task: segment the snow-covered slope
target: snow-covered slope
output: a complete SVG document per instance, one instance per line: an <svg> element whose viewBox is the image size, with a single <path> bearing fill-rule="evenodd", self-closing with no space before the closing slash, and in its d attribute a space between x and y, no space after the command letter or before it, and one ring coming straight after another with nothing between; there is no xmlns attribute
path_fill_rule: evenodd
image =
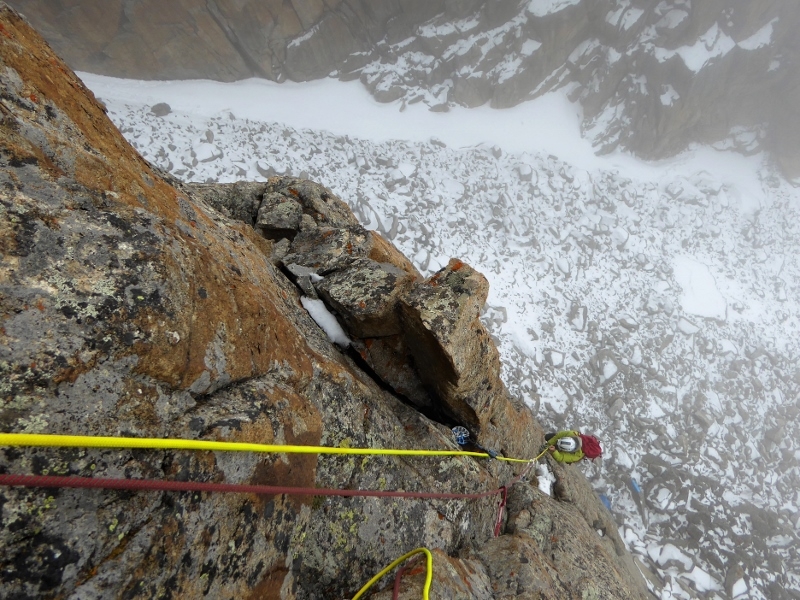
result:
<svg viewBox="0 0 800 600"><path fill-rule="evenodd" d="M660 158L680 152L692 141L717 144L750 153L780 146L790 120L783 104L792 105L796 78L794 34L797 22L796 10L788 4L674 0L655 2L644 0L528 0L519 2L483 3L459 17L448 10L417 26L406 37L386 37L356 73L377 98L388 101L401 98L410 103L420 101L439 111L458 105L474 107L487 103L503 109L566 84L573 84L572 98L579 101L585 113L581 128L599 151L627 148L646 158ZM794 173L788 161L783 166Z"/></svg>
<svg viewBox="0 0 800 600"><path fill-rule="evenodd" d="M584 109L584 133L600 151L627 148L646 158L665 158L683 150L692 142L716 143L753 153L768 148L791 177L800 177L800 90L797 67L800 56L796 35L800 20L797 3L784 0L733 1L719 0L377 0L362 2L303 0L240 0L233 2L186 0L172 4L168 14L139 3L111 2L100 13L93 2L69 0L11 0L75 69L139 79L208 78L229 81L254 76L277 81L303 81L335 76L345 80L358 79L381 101L419 102L437 111L488 104L499 109L512 106L564 85L573 85L572 96Z"/></svg>
<svg viewBox="0 0 800 600"><path fill-rule="evenodd" d="M662 164L644 164L624 156L593 157L579 137L578 116L555 97L510 113L506 123L484 121L471 111L434 114L420 127L414 114L354 96L343 102L341 82L308 84L301 110L288 89L285 97L257 82L229 85L192 83L138 84L83 75L120 129L149 161L187 181L257 180L282 172L321 181L349 204L365 225L386 235L427 274L456 256L487 275L492 289L483 319L500 346L508 389L531 404L544 424L574 427L597 434L605 441L605 459L582 467L618 518L623 536L653 577L654 590L664 598L791 598L800 588L800 559L797 554L800 519L800 431L800 192L785 182L761 155L746 159L701 148ZM562 124L559 146L535 129L548 121ZM360 117L348 129L337 130L335 114L349 110ZM299 127L329 116L335 132ZM158 101L170 103L174 111L158 118L149 109ZM253 96L264 98L263 105L253 106Z"/></svg>

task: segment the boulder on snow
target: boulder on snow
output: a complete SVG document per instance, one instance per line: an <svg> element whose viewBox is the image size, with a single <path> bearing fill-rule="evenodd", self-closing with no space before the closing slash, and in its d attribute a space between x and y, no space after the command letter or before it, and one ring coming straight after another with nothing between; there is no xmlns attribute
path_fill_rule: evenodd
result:
<svg viewBox="0 0 800 600"><path fill-rule="evenodd" d="M680 332L686 335L691 335L695 334L700 331L700 327L690 321L684 317L681 317L678 321L677 327Z"/></svg>
<svg viewBox="0 0 800 600"><path fill-rule="evenodd" d="M151 106L150 111L153 114L157 117L162 117L171 114L172 110L169 104L162 102Z"/></svg>
<svg viewBox="0 0 800 600"><path fill-rule="evenodd" d="M617 316L617 320L621 326L630 331L636 331L639 327L639 323L634 317L626 313L624 313Z"/></svg>
<svg viewBox="0 0 800 600"><path fill-rule="evenodd" d="M588 312L586 307L573 301L568 312L567 317L570 327L576 331L583 332L586 328L588 320Z"/></svg>

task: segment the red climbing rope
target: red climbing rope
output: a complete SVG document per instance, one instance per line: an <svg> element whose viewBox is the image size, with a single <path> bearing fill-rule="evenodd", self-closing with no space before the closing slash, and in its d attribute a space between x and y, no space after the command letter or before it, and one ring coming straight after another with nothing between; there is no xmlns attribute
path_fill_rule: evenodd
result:
<svg viewBox="0 0 800 600"><path fill-rule="evenodd" d="M498 514L494 530L494 537L498 537L499 535L502 524L502 518L504 513L504 509L507 503L507 490L506 485L500 488L501 495L501 499L500 504L498 510Z"/></svg>
<svg viewBox="0 0 800 600"><path fill-rule="evenodd" d="M143 490L154 491L223 492L235 493L307 495L358 497L391 497L437 499L479 499L500 493L501 489L469 494L367 490L357 490L274 486L184 481L102 478L94 478L75 476L57 476L0 474L0 485L30 487L61 488L94 488L139 491Z"/></svg>
<svg viewBox="0 0 800 600"><path fill-rule="evenodd" d="M400 591L400 586L401 580L406 571L410 569L410 565L406 565L401 567L398 571L396 575L394 584L393 589L393 593L392 600L398 600Z"/></svg>
<svg viewBox="0 0 800 600"><path fill-rule="evenodd" d="M163 491L249 493L266 495L287 494L287 495L361 497L391 497L429 499L478 499L500 494L502 495L494 533L498 536L500 528L507 495L507 489L521 480L532 466L532 462L516 477L507 484L498 489L471 494L461 493L408 492L400 491L330 489L324 488L310 488L241 484L183 481L107 478L96 478L75 476L26 475L0 474L0 485L22 487L112 489L134 491Z"/></svg>
<svg viewBox="0 0 800 600"><path fill-rule="evenodd" d="M156 479L112 479L108 478L47 475L6 475L0 475L0 485L28 487L98 488L116 490L183 492L230 492L244 494L288 494L296 496L370 496L380 498L424 498L469 499L484 498L497 494L501 490L494 490L472 494L456 494L425 492L402 492L378 490L343 490L320 488L287 487L270 485L254 485L234 483L211 483L200 481L167 481Z"/></svg>

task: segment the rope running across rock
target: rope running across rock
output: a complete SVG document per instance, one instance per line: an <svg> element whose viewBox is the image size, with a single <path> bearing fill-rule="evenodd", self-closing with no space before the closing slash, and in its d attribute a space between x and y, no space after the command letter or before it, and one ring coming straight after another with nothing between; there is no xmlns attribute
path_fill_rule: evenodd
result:
<svg viewBox="0 0 800 600"><path fill-rule="evenodd" d="M447 451L289 446L195 440L44 435L40 434L0 434L0 446L77 447L219 450L246 452L341 454L424 456L469 456L527 463L521 473L500 488L471 494L461 493L410 492L386 490L360 490L313 488L184 481L80 477L74 476L28 475L0 474L0 485L18 487L110 489L136 491L218 492L270 495L282 494L308 496L373 497L392 497L426 499L479 499L500 494L501 498L494 530L495 538L500 532L508 489L520 481L546 450L533 459L515 459L498 456L492 452L484 453L461 451ZM426 553L426 577L422 599L428 600L433 571L432 556L426 548L419 548L399 558L370 580L356 595L353 600L360 598L367 589L397 565L419 553Z"/></svg>

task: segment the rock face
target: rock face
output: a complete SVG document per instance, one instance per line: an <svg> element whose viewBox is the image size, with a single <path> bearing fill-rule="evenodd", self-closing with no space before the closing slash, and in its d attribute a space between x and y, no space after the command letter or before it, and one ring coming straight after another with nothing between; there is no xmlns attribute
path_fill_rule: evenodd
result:
<svg viewBox="0 0 800 600"><path fill-rule="evenodd" d="M256 178L264 172L304 173L334 189L369 229L376 229L431 275L454 256L480 269L493 284L481 317L501 353L503 381L511 393L536 406L535 415L551 427L578 426L602 435L607 455L601 464L580 466L595 488L604 493L627 545L661 595L694 595L708 580L693 581L692 573L708 573L721 588L729 570L741 565L751 594L778 599L776 578L800 571L795 514L779 508L793 503L800 479L795 457L799 455L800 348L791 333L800 330L800 208L798 190L779 180L770 164L759 170L765 187L747 190L729 183L727 172L707 173L700 164L658 175L577 168L553 156L516 154L489 147L466 149L445 147L433 140L416 143L389 141L382 143L220 115L215 118L152 116L150 108L108 98L109 117L147 160L198 182ZM371 338L361 351L382 364L382 377L397 376L391 385L420 406L430 397L400 351L401 336ZM225 159L192 165L197 136L210 130ZM739 199L753 193L762 207L757 217L736 207ZM689 280L705 281L701 305L683 290ZM750 513L771 527L765 535L751 535L742 523L755 522ZM733 277L744 296L727 298L720 282ZM771 480L770 496L748 497ZM677 568L674 547L688 557ZM630 480L634 472L642 491L637 493ZM777 447L783 459L772 461ZM686 334L688 324L701 330Z"/></svg>
<svg viewBox="0 0 800 600"><path fill-rule="evenodd" d="M186 186L157 172L124 141L87 89L17 13L0 4L0 162L0 431L202 439L309 445L456 449L447 421L464 417L479 441L513 456L532 457L543 435L529 410L511 397L497 378L498 355L476 317L487 291L484 278L458 260L425 281L388 241L360 227L344 203L320 184L278 177L261 184ZM279 496L22 488L0 487L0 585L6 598L186 597L311 599L348 597L399 554L419 546L434 548L437 598L566 597L644 598L647 591L608 514L578 470L555 467L559 498L551 498L525 483L513 489L502 535L492 539L497 499L445 500ZM490 490L514 476L508 464L463 458L414 460L379 456L357 461L349 457L132 450L1 448L0 472L417 491ZM361 348L382 340L402 359L411 395L391 377L402 371L336 348L300 305L301 288L324 297ZM420 587L414 569L402 583L404 598ZM441 377L420 365L425 358L446 367ZM416 408L425 395L425 414Z"/></svg>
<svg viewBox="0 0 800 600"><path fill-rule="evenodd" d="M552 2L505 0L500 2L389 0L362 2L307 0L213 0L182 0L170 3L169 11L152 1L112 0L54 1L16 0L11 4L24 12L74 68L123 77L168 79L211 78L227 81L253 76L301 81L335 75L345 79L360 78L379 101L423 101L433 110L445 110L451 105L508 107L570 82L584 112L584 132L601 152L624 147L646 158L670 157L692 142L711 143L749 153L769 148L790 177L800 176L798 136L800 94L795 66L800 58L794 34L800 24L800 13L793 4L776 0L753 2L666 0L656 3L645 0L571 0Z"/></svg>

